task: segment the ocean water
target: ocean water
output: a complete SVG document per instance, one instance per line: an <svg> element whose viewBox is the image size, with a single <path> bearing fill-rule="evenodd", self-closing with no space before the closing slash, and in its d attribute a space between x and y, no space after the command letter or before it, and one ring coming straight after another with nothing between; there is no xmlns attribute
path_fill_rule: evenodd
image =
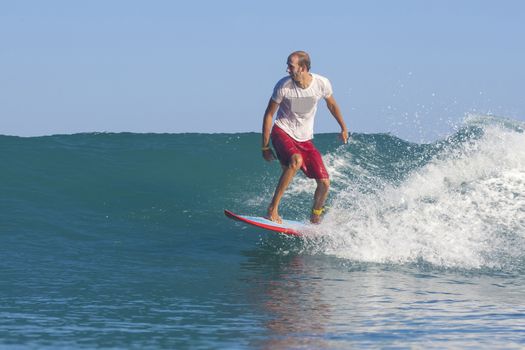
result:
<svg viewBox="0 0 525 350"><path fill-rule="evenodd" d="M23 138L0 135L0 348L123 348L341 349L356 348L525 348L525 126L519 121L486 116L471 117L450 136L429 144L411 143L387 134L353 134L348 145L341 145L335 134L317 135L315 139L332 176L329 209L322 224L306 233L304 238L293 238L246 226L223 216L223 208L250 215L263 215L281 170L277 163L265 163L260 155L260 135L255 133L227 134L119 134L99 133ZM281 213L285 218L307 220L315 184L299 174L283 199Z"/></svg>

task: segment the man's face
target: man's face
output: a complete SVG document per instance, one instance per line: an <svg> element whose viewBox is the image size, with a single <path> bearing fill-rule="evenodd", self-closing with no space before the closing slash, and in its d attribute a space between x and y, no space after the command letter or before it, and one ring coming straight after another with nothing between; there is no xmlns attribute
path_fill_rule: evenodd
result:
<svg viewBox="0 0 525 350"><path fill-rule="evenodd" d="M287 64L287 71L291 78L295 81L298 79L301 74L303 70L303 67L300 67L298 63L298 57L296 56L292 56L288 59Z"/></svg>

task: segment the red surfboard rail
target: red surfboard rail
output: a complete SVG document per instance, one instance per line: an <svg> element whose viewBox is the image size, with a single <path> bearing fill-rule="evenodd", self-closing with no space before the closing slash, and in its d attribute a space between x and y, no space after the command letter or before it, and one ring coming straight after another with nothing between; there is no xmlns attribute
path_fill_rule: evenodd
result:
<svg viewBox="0 0 525 350"><path fill-rule="evenodd" d="M231 219L239 221L257 227L272 231L294 236L303 236L299 231L304 224L297 222L293 222L289 220L283 220L283 224L279 224L271 221L267 219L260 217L254 217L236 214L229 210L224 209L224 214Z"/></svg>

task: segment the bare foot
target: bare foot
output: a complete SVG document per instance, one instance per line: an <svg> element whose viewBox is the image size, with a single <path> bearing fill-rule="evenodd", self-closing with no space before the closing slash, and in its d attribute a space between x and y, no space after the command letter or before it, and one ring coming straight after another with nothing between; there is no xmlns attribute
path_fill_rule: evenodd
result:
<svg viewBox="0 0 525 350"><path fill-rule="evenodd" d="M269 208L268 211L267 215L264 217L269 220L277 223L282 224L282 219L279 215L278 212Z"/></svg>
<svg viewBox="0 0 525 350"><path fill-rule="evenodd" d="M321 221L321 215L317 215L312 213L311 215L310 222L313 224L319 224Z"/></svg>

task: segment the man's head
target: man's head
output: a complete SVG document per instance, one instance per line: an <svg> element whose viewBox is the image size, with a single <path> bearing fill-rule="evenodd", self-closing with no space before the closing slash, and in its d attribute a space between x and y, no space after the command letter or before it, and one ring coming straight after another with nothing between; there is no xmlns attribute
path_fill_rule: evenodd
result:
<svg viewBox="0 0 525 350"><path fill-rule="evenodd" d="M288 56L287 63L287 67L288 65L287 71L294 80L298 79L301 74L308 73L310 69L311 63L309 55L304 51L295 51Z"/></svg>

